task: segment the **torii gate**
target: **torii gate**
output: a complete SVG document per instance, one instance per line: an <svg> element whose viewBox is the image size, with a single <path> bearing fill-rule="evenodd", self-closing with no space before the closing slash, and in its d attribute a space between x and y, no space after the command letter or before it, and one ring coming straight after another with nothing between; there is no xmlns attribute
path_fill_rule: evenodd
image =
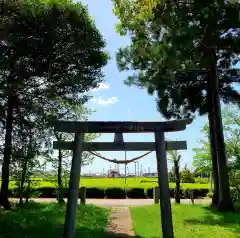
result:
<svg viewBox="0 0 240 238"><path fill-rule="evenodd" d="M163 238L173 238L174 236L173 231L172 216L168 178L168 170L167 165L166 150L176 150L187 149L186 141L165 141L164 133L182 131L186 129L186 125L192 123L192 119L185 119L181 120L177 120L160 122L116 121L107 121L103 122L99 121L55 121L55 130L60 132L75 133L75 138L73 142L54 142L53 149L58 149L73 150L73 155L70 176L69 189L65 219L64 232L64 238L75 238L76 213L79 190L81 167L82 151L156 151L157 162L158 180L160 191L160 207ZM155 133L155 142L125 142L118 143L116 139L114 142L84 142L84 133L115 133L115 139L117 135L122 137L122 133Z"/></svg>

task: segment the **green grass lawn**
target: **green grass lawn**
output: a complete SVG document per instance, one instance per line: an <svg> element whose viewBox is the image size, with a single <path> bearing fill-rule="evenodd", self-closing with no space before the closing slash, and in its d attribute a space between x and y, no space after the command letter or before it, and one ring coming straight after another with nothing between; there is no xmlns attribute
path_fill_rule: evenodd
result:
<svg viewBox="0 0 240 238"><path fill-rule="evenodd" d="M111 178L97 178L91 179L87 178L83 178L80 183L81 183L81 186L90 187L101 187L105 188L112 187L119 187L123 188L125 187L125 183L124 178L115 178L117 179ZM133 188L152 188L158 186L157 178L127 178L126 185L126 187ZM183 184L182 182L181 186L184 188L209 188L209 184L199 184L195 183L191 184L191 183L186 184L188 183ZM173 188L175 187L175 183L170 183L169 186ZM149 181L147 182L140 182L142 181Z"/></svg>
<svg viewBox="0 0 240 238"><path fill-rule="evenodd" d="M211 210L207 206L197 205L185 205L172 205L173 218L174 234L176 238L212 238L210 237L218 238L222 237L227 238L233 238L240 237L240 213L218 213ZM142 238L153 238L162 237L161 230L160 216L159 209L159 205L150 205L152 206L137 207L131 208L131 213L133 221L133 226L136 233L137 237Z"/></svg>
<svg viewBox="0 0 240 238"><path fill-rule="evenodd" d="M22 208L17 208L12 211L6 211L0 210L0 237L3 238L58 238L62 236L63 230L64 218L65 210L65 206L61 207L57 204L44 204L30 203ZM88 205L86 206L79 206L77 211L76 228L76 237L95 238L99 238L104 237L105 229L107 225L108 215L109 211L106 209Z"/></svg>
<svg viewBox="0 0 240 238"><path fill-rule="evenodd" d="M88 188L92 187L101 188L107 188L116 187L123 188L125 187L125 183L124 178L81 178L80 183L81 186L84 186ZM131 188L152 188L157 186L158 185L157 180L157 178L127 178L127 180L126 187ZM43 179L35 178L42 181L38 182L34 182L33 186L36 187L56 187L56 182L46 181ZM183 183L181 184L182 188L205 188L209 189L210 185L209 184L191 183ZM9 185L10 187L11 188L15 186L15 182L11 181ZM170 188L174 188L175 187L175 183L171 183L169 184ZM147 182L140 182L142 181L149 181Z"/></svg>

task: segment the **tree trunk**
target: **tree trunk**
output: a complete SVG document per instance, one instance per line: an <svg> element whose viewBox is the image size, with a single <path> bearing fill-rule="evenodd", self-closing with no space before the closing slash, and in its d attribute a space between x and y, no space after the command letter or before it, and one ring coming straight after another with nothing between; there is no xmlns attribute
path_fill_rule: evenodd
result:
<svg viewBox="0 0 240 238"><path fill-rule="evenodd" d="M221 211L234 211L234 207L232 201L230 191L230 185L229 180L228 167L226 155L225 150L225 145L223 131L222 123L221 110L219 92L218 92L216 96L216 109L215 122L217 143L217 150L218 154L217 161L218 170L219 184L219 193L218 210Z"/></svg>
<svg viewBox="0 0 240 238"><path fill-rule="evenodd" d="M218 205L219 197L219 182L218 175L217 156L217 150L215 133L214 128L213 113L212 108L209 108L208 117L209 123L210 137L209 135L210 147L212 163L212 174L214 181L214 191L212 199L212 204L213 206L217 206ZM210 103L209 105L211 105Z"/></svg>
<svg viewBox="0 0 240 238"><path fill-rule="evenodd" d="M20 190L20 195L19 202L21 206L23 203L23 196L24 184L26 179L27 167L27 158L24 157L23 159L24 159L22 167L21 179Z"/></svg>
<svg viewBox="0 0 240 238"><path fill-rule="evenodd" d="M2 180L0 196L0 205L1 205L6 209L11 209L11 205L8 199L8 195L9 177L9 171L10 161L12 150L12 140L13 120L13 114L14 104L14 100L12 95L11 94L8 98L7 111L6 127L5 138L5 144L3 156L2 175Z"/></svg>
<svg viewBox="0 0 240 238"><path fill-rule="evenodd" d="M210 192L214 191L213 190L212 183L212 174L211 172L209 178L210 188Z"/></svg>
<svg viewBox="0 0 240 238"><path fill-rule="evenodd" d="M62 151L63 150L59 149L58 162L58 203L63 204L61 203L65 203L64 201L63 194L63 190L62 175L62 157L63 159Z"/></svg>
<svg viewBox="0 0 240 238"><path fill-rule="evenodd" d="M209 72L208 79L208 83L207 102L209 106L208 109L209 133L209 137L210 149L212 164L212 174L214 182L214 190L212 200L212 204L213 206L217 206L218 205L219 197L219 181L218 177L217 154L217 147L216 143L217 143L215 131L214 116L214 111L212 107L212 82L211 84L212 79L211 75Z"/></svg>
<svg viewBox="0 0 240 238"><path fill-rule="evenodd" d="M218 170L219 188L219 192L218 211L234 211L233 203L232 202L230 193L230 189L228 169L227 161L226 157L223 130L221 112L218 77L216 70L216 57L214 49L212 52L212 63L211 61L212 68L210 71L211 91L212 91L211 95L211 99L212 103L211 104L213 112L212 116L216 141L217 153L217 164Z"/></svg>
<svg viewBox="0 0 240 238"><path fill-rule="evenodd" d="M179 204L180 204L180 179L179 164L179 159L175 160L174 159L174 163L175 177L176 181L175 196L175 202Z"/></svg>
<svg viewBox="0 0 240 238"><path fill-rule="evenodd" d="M30 189L31 185L31 182L29 178L27 188L26 199L26 203L28 203L30 196L30 191L31 187Z"/></svg>

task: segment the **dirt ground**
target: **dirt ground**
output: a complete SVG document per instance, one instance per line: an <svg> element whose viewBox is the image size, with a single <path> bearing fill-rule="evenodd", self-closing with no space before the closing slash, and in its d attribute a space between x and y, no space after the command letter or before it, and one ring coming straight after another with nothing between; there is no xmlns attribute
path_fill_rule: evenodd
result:
<svg viewBox="0 0 240 238"><path fill-rule="evenodd" d="M110 207L120 207L124 206L129 207L141 206L154 204L154 200L152 199L86 199L86 204L93 204L97 206ZM30 200L32 200L38 203L46 203L57 202L55 198L34 198ZM195 199L194 203L197 204L209 204L211 203L211 199ZM189 199L182 199L181 202L181 204L191 204L191 200ZM19 199L16 199L12 198L11 201L15 201ZM174 199L171 199L171 202L174 202ZM63 199L66 201L67 203L67 199ZM80 202L80 200L77 201Z"/></svg>
<svg viewBox="0 0 240 238"><path fill-rule="evenodd" d="M135 237L135 233L133 230L132 225L132 221L130 212L128 207L114 207L111 209L111 213L109 219L109 223L107 229L107 234L109 234L105 237Z"/></svg>

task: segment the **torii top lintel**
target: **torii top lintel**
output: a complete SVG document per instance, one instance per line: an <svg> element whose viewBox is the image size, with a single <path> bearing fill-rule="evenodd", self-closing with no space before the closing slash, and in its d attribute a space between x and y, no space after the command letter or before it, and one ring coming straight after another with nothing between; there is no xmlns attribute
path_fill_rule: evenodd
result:
<svg viewBox="0 0 240 238"><path fill-rule="evenodd" d="M188 119L176 120L158 122L160 121L55 121L54 125L56 130L57 131L71 133L81 133L79 132L88 133L136 133L159 132L170 132L181 131L185 130L187 125L192 123L192 119Z"/></svg>

